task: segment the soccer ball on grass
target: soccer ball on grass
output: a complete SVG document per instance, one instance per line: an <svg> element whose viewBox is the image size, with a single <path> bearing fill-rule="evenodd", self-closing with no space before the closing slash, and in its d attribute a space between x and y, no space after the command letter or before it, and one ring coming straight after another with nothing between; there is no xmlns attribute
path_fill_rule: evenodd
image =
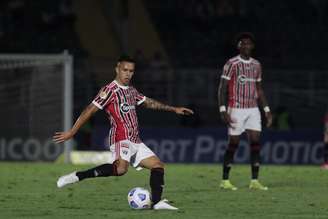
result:
<svg viewBox="0 0 328 219"><path fill-rule="evenodd" d="M127 199L128 199L129 206L134 209L149 209L151 205L151 201L150 194L148 190L140 187L135 187L137 188L134 188L129 191Z"/></svg>

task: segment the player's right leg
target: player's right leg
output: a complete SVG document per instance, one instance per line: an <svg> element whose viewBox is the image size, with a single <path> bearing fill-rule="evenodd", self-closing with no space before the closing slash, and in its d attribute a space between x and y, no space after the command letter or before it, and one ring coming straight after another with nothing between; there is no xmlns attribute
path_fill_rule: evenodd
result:
<svg viewBox="0 0 328 219"><path fill-rule="evenodd" d="M227 148L224 155L223 166L222 180L220 184L220 188L228 190L237 190L237 187L236 187L230 182L229 177L230 172L234 157L234 155L238 147L239 141L239 135L229 135L228 144Z"/></svg>
<svg viewBox="0 0 328 219"><path fill-rule="evenodd" d="M323 154L324 162L321 166L321 169L328 170L328 142L326 141L328 138L328 136L327 138L328 134L326 134L327 136L325 136L325 143L324 141L325 145L324 143Z"/></svg>
<svg viewBox="0 0 328 219"><path fill-rule="evenodd" d="M132 152L131 150L131 146L129 141L123 140L112 145L110 150L114 153L115 160L112 164L108 163L83 171L73 172L69 174L63 176L58 179L57 183L57 187L61 188L69 184L75 183L83 180L89 178L99 177L118 176L124 175L128 170L129 164L131 157Z"/></svg>
<svg viewBox="0 0 328 219"><path fill-rule="evenodd" d="M113 164L105 164L83 171L73 172L69 174L60 177L57 182L57 188L61 188L69 184L72 184L83 180L89 178L101 177L118 176L124 175L128 170L129 164L130 163L126 161L120 158L121 159L116 160Z"/></svg>
<svg viewBox="0 0 328 219"><path fill-rule="evenodd" d="M236 188L229 180L229 175L233 162L234 156L239 144L240 139L240 135L244 132L245 129L244 124L246 119L247 121L247 114L245 113L245 109L229 108L228 107L228 112L233 122L228 128L228 143L227 148L224 155L223 162L222 180L220 186L220 188L228 190L237 190L237 186Z"/></svg>

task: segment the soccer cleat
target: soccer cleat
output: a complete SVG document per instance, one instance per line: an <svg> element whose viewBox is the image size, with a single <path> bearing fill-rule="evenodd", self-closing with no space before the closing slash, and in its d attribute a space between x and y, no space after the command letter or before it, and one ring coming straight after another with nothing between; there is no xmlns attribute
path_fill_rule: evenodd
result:
<svg viewBox="0 0 328 219"><path fill-rule="evenodd" d="M328 163L325 163L321 165L320 168L324 170L328 170Z"/></svg>
<svg viewBox="0 0 328 219"><path fill-rule="evenodd" d="M61 188L69 184L75 183L79 181L79 178L76 176L76 172L72 172L72 173L62 176L58 179L57 183L57 187L60 188Z"/></svg>
<svg viewBox="0 0 328 219"><path fill-rule="evenodd" d="M220 188L222 189L235 191L236 189L237 191L237 187L234 186L234 184L233 186L229 180L222 180L220 184Z"/></svg>
<svg viewBox="0 0 328 219"><path fill-rule="evenodd" d="M167 203L169 201L166 199L164 199L160 201L153 206L153 209L156 210L177 210L179 209Z"/></svg>
<svg viewBox="0 0 328 219"><path fill-rule="evenodd" d="M251 180L249 187L249 189L258 190L264 190L264 191L268 190L268 187L264 186L257 180Z"/></svg>

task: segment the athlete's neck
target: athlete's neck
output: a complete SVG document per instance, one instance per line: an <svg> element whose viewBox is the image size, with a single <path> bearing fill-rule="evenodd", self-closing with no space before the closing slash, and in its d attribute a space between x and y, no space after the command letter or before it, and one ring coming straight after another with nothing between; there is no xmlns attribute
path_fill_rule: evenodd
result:
<svg viewBox="0 0 328 219"><path fill-rule="evenodd" d="M127 85L122 82L117 78L115 78L115 81L118 85L126 87L130 85L127 84Z"/></svg>
<svg viewBox="0 0 328 219"><path fill-rule="evenodd" d="M239 55L241 59L245 60L249 60L250 58L250 56L248 55L241 54Z"/></svg>

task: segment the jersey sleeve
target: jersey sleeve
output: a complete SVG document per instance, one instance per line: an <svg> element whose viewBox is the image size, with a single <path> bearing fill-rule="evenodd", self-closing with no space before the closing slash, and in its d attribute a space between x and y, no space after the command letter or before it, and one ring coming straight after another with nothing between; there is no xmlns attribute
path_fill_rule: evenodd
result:
<svg viewBox="0 0 328 219"><path fill-rule="evenodd" d="M257 69L256 82L261 82L262 80L262 69L261 64L258 64Z"/></svg>
<svg viewBox="0 0 328 219"><path fill-rule="evenodd" d="M135 92L134 96L135 94L135 99L137 103L137 105L139 105L143 103L146 99L146 96L145 96L134 88L134 94Z"/></svg>
<svg viewBox="0 0 328 219"><path fill-rule="evenodd" d="M224 65L223 70L223 72L221 76L221 78L223 78L227 80L230 80L232 76L233 72L234 74L234 68L235 70L233 63L229 61Z"/></svg>
<svg viewBox="0 0 328 219"><path fill-rule="evenodd" d="M92 103L97 107L100 109L102 109L112 101L113 93L112 89L109 89L111 88L105 86L101 88L96 96L93 100Z"/></svg>

